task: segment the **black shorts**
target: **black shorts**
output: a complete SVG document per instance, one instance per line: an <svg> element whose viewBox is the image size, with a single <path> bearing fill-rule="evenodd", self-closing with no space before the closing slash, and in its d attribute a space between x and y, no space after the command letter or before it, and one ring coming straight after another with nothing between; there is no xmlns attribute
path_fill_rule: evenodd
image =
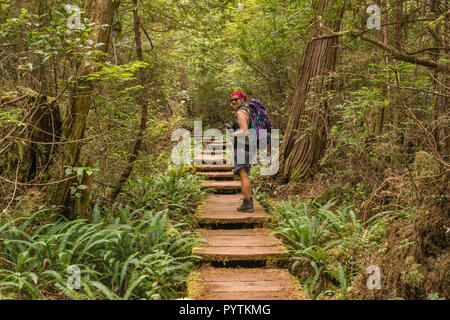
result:
<svg viewBox="0 0 450 320"><path fill-rule="evenodd" d="M251 168L250 162L250 158L249 145L247 144L242 148L240 152L243 152L245 156L243 157L246 158L242 160L246 161L243 163L239 163L239 165L237 159L238 151L236 146L234 149L234 174L239 175L239 171L240 169L244 169L248 175Z"/></svg>

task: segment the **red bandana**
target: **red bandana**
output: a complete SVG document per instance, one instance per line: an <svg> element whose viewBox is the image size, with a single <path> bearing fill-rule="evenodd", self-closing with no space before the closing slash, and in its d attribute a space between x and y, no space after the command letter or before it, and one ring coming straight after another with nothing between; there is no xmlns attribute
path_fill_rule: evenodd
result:
<svg viewBox="0 0 450 320"><path fill-rule="evenodd" d="M244 102L246 101L247 97L247 95L239 91L235 91L230 95L233 96L238 96L244 100Z"/></svg>

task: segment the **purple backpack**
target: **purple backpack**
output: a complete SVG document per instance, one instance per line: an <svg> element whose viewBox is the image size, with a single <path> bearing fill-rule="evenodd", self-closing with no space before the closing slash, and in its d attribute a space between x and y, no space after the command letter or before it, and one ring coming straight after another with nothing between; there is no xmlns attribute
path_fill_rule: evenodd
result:
<svg viewBox="0 0 450 320"><path fill-rule="evenodd" d="M268 131L266 135L267 139L267 144L270 149L271 139L271 131L273 128L270 118L265 109L263 105L259 100L255 99L251 99L248 105L250 112L250 125L249 127L255 129L256 135L259 143L260 136L263 135L263 132L260 132L260 129L264 129Z"/></svg>

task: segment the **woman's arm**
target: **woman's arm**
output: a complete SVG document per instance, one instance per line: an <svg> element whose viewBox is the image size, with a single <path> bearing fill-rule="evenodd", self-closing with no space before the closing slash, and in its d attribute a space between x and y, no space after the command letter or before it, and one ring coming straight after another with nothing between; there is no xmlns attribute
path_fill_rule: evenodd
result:
<svg viewBox="0 0 450 320"><path fill-rule="evenodd" d="M238 123L240 128L241 129L232 134L232 136L243 136L247 135L248 131L248 113L244 110L242 110L237 113Z"/></svg>

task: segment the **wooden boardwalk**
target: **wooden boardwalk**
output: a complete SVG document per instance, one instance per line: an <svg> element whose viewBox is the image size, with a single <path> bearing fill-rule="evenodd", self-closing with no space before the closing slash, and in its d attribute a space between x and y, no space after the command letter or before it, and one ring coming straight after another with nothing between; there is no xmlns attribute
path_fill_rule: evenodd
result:
<svg viewBox="0 0 450 320"><path fill-rule="evenodd" d="M257 202L254 203L255 209L253 213L247 213L241 212L237 213L236 209L241 201L242 195L240 194L210 194L206 200L199 206L196 212L197 219L200 223L205 225L224 224L252 223L261 225L270 222L271 218Z"/></svg>
<svg viewBox="0 0 450 320"><path fill-rule="evenodd" d="M189 276L188 281L189 285L188 290L188 295L190 299L199 300L303 300L304 296L296 284L294 279L286 270L274 268L216 268L206 267L193 272Z"/></svg>
<svg viewBox="0 0 450 320"><path fill-rule="evenodd" d="M196 213L196 219L202 227L200 231L201 238L205 240L194 247L193 254L200 257L203 264L201 268L192 272L188 278L188 298L198 300L297 300L305 298L298 281L286 270L273 267L276 261L288 259L287 251L278 239L268 229L264 228L273 218L254 200L255 209L253 213L238 212L236 208L242 203L240 180L236 180L232 172L233 165L210 163L210 160L224 158L223 153L212 156L201 157L205 163L194 165L198 175L205 178L204 187L213 189L214 193L210 194L200 205ZM215 268L211 266L212 262L225 263L229 261L240 263L247 263L247 267L225 268ZM272 266L248 268L248 264L256 261Z"/></svg>
<svg viewBox="0 0 450 320"><path fill-rule="evenodd" d="M275 237L270 235L269 231L265 229L252 229L222 230L201 230L201 237L208 241L199 245L193 249L193 254L201 256L203 261L229 261L233 260L242 261L269 260L277 260L287 258L287 253L285 249Z"/></svg>

